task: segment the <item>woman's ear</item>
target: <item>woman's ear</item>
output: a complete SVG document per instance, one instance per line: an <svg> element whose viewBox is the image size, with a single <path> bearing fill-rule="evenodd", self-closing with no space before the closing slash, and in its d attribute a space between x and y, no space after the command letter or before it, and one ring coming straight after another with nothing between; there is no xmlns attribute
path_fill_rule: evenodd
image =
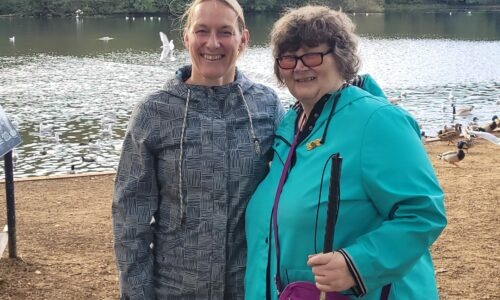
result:
<svg viewBox="0 0 500 300"><path fill-rule="evenodd" d="M188 28L184 29L183 34L183 42L185 47L189 52L189 33L187 29Z"/></svg>
<svg viewBox="0 0 500 300"><path fill-rule="evenodd" d="M238 50L241 52L246 48L249 42L250 36L249 31L246 29L244 29L242 33L240 46Z"/></svg>

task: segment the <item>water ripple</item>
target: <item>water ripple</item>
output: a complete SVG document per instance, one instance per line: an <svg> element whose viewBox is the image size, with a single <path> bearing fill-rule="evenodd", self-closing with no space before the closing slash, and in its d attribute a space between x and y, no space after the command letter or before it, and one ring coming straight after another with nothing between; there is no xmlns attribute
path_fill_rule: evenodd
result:
<svg viewBox="0 0 500 300"><path fill-rule="evenodd" d="M177 60L166 64L159 62L159 52L126 50L93 56L79 57L42 54L12 57L0 57L0 103L18 125L24 142L17 150L15 177L21 177L68 173L73 165L77 172L112 170L116 168L128 119L135 103L146 95L160 88L178 67L189 63L186 51L176 51ZM362 38L360 42L360 53L364 61L362 71L371 73L380 83L389 96L397 96L404 91L407 96L400 104L416 117L428 134L433 134L444 125L456 122L467 123L475 116L484 122L499 111L498 101L500 94L500 59L497 54L500 49L500 42L477 42L442 40L380 39ZM252 47L246 51L238 65L251 79L274 87L285 106L294 101L287 90L278 86L273 73L273 60L268 47ZM444 111L450 91L454 96L456 106L474 104L473 116L453 118L450 106Z"/></svg>

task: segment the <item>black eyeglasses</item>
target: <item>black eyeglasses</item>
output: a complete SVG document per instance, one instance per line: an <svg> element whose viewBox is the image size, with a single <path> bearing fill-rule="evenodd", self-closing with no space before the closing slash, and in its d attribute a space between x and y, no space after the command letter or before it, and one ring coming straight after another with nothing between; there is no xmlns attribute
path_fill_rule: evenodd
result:
<svg viewBox="0 0 500 300"><path fill-rule="evenodd" d="M296 67L298 60L301 60L303 64L308 67L315 67L321 65L323 62L323 57L328 54L333 53L333 48L324 53L320 52L316 52L306 53L300 56L286 55L278 57L276 60L278 64L281 69L293 69Z"/></svg>

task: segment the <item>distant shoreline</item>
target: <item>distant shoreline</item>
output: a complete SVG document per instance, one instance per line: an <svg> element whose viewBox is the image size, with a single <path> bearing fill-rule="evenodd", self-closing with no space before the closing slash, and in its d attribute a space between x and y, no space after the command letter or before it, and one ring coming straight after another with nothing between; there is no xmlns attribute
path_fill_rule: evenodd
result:
<svg viewBox="0 0 500 300"><path fill-rule="evenodd" d="M437 4L416 4L412 5L392 4L386 4L384 10L389 12L402 11L400 12L409 11L429 12L436 11L441 11L448 10L453 12L460 11L500 11L500 5L465 5L453 6L455 5Z"/></svg>

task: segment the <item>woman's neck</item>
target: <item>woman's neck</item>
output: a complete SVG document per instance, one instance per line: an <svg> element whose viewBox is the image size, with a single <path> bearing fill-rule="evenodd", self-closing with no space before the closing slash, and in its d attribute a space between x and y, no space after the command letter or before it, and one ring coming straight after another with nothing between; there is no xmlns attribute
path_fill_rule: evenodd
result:
<svg viewBox="0 0 500 300"><path fill-rule="evenodd" d="M317 102L327 94L332 94L338 91L344 86L345 82L346 81L340 81L336 83L335 83L332 89L329 90L328 93L322 95L312 101L298 101L300 102L303 109L305 115L308 117L314 108Z"/></svg>
<svg viewBox="0 0 500 300"><path fill-rule="evenodd" d="M236 77L236 68L231 68L227 70L225 74L217 77L208 77L203 74L197 69L193 66L192 72L190 77L185 81L186 84L206 86L220 86L228 84L234 82Z"/></svg>
<svg viewBox="0 0 500 300"><path fill-rule="evenodd" d="M299 117L298 126L298 131L302 131L303 128L307 122L308 116L304 110Z"/></svg>

